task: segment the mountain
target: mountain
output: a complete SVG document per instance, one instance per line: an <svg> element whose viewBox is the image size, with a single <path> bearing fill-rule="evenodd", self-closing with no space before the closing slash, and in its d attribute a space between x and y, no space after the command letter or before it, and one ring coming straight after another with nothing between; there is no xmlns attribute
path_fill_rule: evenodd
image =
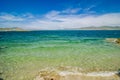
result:
<svg viewBox="0 0 120 80"><path fill-rule="evenodd" d="M71 28L67 29L69 28L63 30L120 30L120 26L112 26L114 27L108 26L102 26L100 27L87 27L75 28ZM15 27L11 27L13 28L0 28L0 31L32 31L30 30L26 30L21 28Z"/></svg>
<svg viewBox="0 0 120 80"><path fill-rule="evenodd" d="M27 31L21 28L15 27L14 27L12 28L0 28L0 31Z"/></svg>
<svg viewBox="0 0 120 80"><path fill-rule="evenodd" d="M103 26L99 27L88 27L76 28L71 28L74 30L120 30L120 26L113 26L115 27L107 26Z"/></svg>

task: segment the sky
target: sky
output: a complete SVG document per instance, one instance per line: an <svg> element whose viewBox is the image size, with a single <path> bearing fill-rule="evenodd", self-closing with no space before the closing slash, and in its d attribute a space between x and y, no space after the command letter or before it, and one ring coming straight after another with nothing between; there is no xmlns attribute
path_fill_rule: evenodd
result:
<svg viewBox="0 0 120 80"><path fill-rule="evenodd" d="M11 27L19 27L24 29L37 30L45 30L62 29L69 29L87 27L91 27L112 26L120 26L120 0L0 0L0 27L4 28Z"/></svg>

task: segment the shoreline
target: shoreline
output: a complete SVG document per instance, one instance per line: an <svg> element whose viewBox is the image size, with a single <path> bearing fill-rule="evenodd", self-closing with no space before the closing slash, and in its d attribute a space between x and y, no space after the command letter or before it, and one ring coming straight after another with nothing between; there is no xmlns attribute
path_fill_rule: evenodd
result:
<svg viewBox="0 0 120 80"><path fill-rule="evenodd" d="M33 79L36 80L120 80L120 73L119 75L116 71L112 72L107 71L103 72L104 71L100 72L95 72L87 73L75 72L63 71L59 72L61 71L56 72L58 71L41 71L43 72L39 72L41 73Z"/></svg>
<svg viewBox="0 0 120 80"><path fill-rule="evenodd" d="M55 69L51 69L47 68L42 70L38 73L38 75L33 79L36 80L120 80L120 72L118 71L101 71L91 72L87 72L77 71L76 68L71 68L71 71L67 69L61 70Z"/></svg>

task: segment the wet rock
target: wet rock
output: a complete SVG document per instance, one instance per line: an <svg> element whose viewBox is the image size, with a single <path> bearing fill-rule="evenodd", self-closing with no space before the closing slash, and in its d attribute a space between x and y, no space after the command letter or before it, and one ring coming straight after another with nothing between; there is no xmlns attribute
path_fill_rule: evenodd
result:
<svg viewBox="0 0 120 80"><path fill-rule="evenodd" d="M33 80L60 80L60 75L55 71L40 71L39 75Z"/></svg>
<svg viewBox="0 0 120 80"><path fill-rule="evenodd" d="M87 73L74 72L64 71L40 71L39 75L33 80L120 80L120 78L117 74L116 76L116 72L101 72Z"/></svg>
<svg viewBox="0 0 120 80"><path fill-rule="evenodd" d="M120 44L120 38L107 38L106 41L109 42L113 42L119 44Z"/></svg>
<svg viewBox="0 0 120 80"><path fill-rule="evenodd" d="M120 44L120 38L118 38L118 40L117 38L115 42L119 44Z"/></svg>
<svg viewBox="0 0 120 80"><path fill-rule="evenodd" d="M116 74L117 75L120 77L120 68Z"/></svg>

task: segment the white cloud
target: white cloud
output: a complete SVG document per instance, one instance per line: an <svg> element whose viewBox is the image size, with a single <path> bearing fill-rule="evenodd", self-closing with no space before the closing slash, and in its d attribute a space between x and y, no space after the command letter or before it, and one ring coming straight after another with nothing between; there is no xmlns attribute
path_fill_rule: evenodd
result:
<svg viewBox="0 0 120 80"><path fill-rule="evenodd" d="M56 16L60 14L60 13L61 12L57 11L54 10L50 12L45 15L46 18L51 18Z"/></svg>
<svg viewBox="0 0 120 80"><path fill-rule="evenodd" d="M27 26L27 27L31 27L33 30L33 28L36 29L65 29L69 28L67 29L74 28L79 28L83 27L98 26L96 27L103 26L120 26L120 13L110 13L112 14L97 15L87 15L83 17L83 15L57 15L53 17L53 16L46 19L47 18L43 19L39 19L35 21L34 21L28 25Z"/></svg>
<svg viewBox="0 0 120 80"><path fill-rule="evenodd" d="M19 16L20 19L24 19L23 21L21 20L22 21L17 20L19 18L17 18L18 16L11 15L11 16L15 16L11 19L10 20L9 15L8 18L0 18L0 25L3 27L21 27L27 29L43 29L41 30L45 29L49 30L54 29L63 29L78 28L84 27L97 26L97 27L102 26L120 26L120 13L111 13L99 15L87 14L62 14L61 15L62 11L52 11L47 14L46 14L40 18L34 16L34 17L29 18L29 16L24 16L26 17L21 16L21 17ZM3 22L2 23L1 19L7 20ZM16 19L16 22L15 20ZM8 20L10 21L7 21Z"/></svg>
<svg viewBox="0 0 120 80"><path fill-rule="evenodd" d="M73 14L78 12L82 9L80 8L75 8L73 9L69 8L67 9L62 11L61 13Z"/></svg>
<svg viewBox="0 0 120 80"><path fill-rule="evenodd" d="M29 18L35 18L35 16L30 13L25 13L27 14L23 14L22 17L27 18L31 19Z"/></svg>
<svg viewBox="0 0 120 80"><path fill-rule="evenodd" d="M90 12L92 8L96 7L96 5L92 5L84 9L84 11L88 12L89 10Z"/></svg>
<svg viewBox="0 0 120 80"><path fill-rule="evenodd" d="M1 20L4 21L23 21L24 19L24 18L17 16L15 16L11 14L1 14L0 17L0 22Z"/></svg>
<svg viewBox="0 0 120 80"><path fill-rule="evenodd" d="M82 8L69 8L61 11L57 11L53 10L49 12L46 14L45 13L45 17L50 19L51 18L52 20L53 16L55 19L56 16L63 15L72 15L79 12L81 9Z"/></svg>

